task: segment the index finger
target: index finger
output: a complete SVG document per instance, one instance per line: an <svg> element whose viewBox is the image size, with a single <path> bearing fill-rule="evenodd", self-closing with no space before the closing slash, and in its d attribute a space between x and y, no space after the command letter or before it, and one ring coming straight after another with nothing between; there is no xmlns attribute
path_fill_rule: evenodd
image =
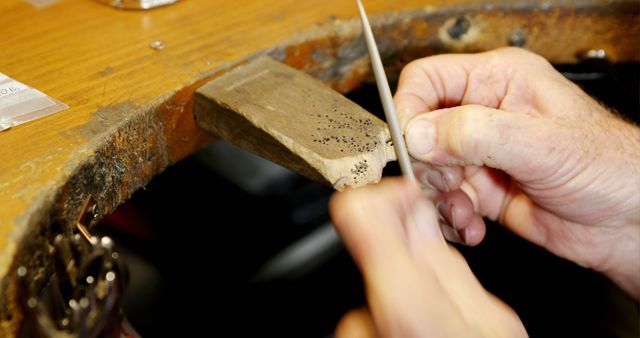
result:
<svg viewBox="0 0 640 338"><path fill-rule="evenodd" d="M473 54L446 54L427 57L411 62L402 70L394 99L401 122L404 126L413 117L419 114L437 109L469 104L475 104L493 108L499 108L508 91L511 81L518 70L522 61L527 59L533 54L516 48L504 48L488 52Z"/></svg>
<svg viewBox="0 0 640 338"><path fill-rule="evenodd" d="M404 67L401 73L394 99L401 122L406 122L417 114L437 109L442 107L458 105L461 100L466 86L470 64L469 59L473 59L473 55L439 55L415 60Z"/></svg>

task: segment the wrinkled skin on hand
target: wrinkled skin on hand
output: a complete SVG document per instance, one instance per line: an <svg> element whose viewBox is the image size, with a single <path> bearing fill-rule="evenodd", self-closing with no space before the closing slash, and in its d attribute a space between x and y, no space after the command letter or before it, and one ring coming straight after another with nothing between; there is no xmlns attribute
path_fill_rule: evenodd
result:
<svg viewBox="0 0 640 338"><path fill-rule="evenodd" d="M498 221L518 235L580 265L602 272L636 298L640 297L640 130L607 110L556 71L541 57L521 49L507 48L474 55L441 55L414 61L403 70L394 100L404 127L408 149L414 160L414 169L422 188L399 178L385 179L379 184L334 194L330 204L330 211L337 229L363 275L367 292L368 308L352 311L343 318L336 331L336 337L527 337L519 317L506 305L482 288L459 253L448 245L443 238L473 246L482 240L486 231L483 216Z"/></svg>
<svg viewBox="0 0 640 338"><path fill-rule="evenodd" d="M447 239L471 245L479 243L484 237L485 227L482 217L496 220L524 238L578 264L602 272L636 298L640 298L640 130L609 111L552 68L546 60L532 53L517 48L506 48L479 54L441 55L414 61L403 70L394 100L405 129L405 137L418 179L435 192L432 196L447 225L442 229Z"/></svg>

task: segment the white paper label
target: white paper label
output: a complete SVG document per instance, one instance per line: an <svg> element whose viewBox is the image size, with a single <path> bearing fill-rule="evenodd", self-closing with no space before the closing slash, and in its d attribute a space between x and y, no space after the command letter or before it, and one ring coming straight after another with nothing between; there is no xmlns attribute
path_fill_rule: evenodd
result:
<svg viewBox="0 0 640 338"><path fill-rule="evenodd" d="M60 111L68 108L68 106L52 98L41 92L22 83L12 79L0 72L0 131L5 130L17 125L43 117Z"/></svg>
<svg viewBox="0 0 640 338"><path fill-rule="evenodd" d="M59 1L57 0L24 0L28 3L39 9L48 6L57 2Z"/></svg>
<svg viewBox="0 0 640 338"><path fill-rule="evenodd" d="M29 87L19 82L15 81L10 81L0 84L0 99L6 96L16 94L24 90L29 89ZM2 107L1 103L0 105L0 109Z"/></svg>

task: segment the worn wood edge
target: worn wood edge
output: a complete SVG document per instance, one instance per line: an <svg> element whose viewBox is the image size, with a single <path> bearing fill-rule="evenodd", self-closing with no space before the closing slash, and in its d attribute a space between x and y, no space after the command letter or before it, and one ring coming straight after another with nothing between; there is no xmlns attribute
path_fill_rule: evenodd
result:
<svg viewBox="0 0 640 338"><path fill-rule="evenodd" d="M108 153L117 154L121 146L117 146L119 137L128 142L135 142L136 134L126 132L143 120L152 119L153 114L149 114L153 109L141 114L136 113L141 107L114 106L105 108L105 111L132 109L132 117L104 131L77 151L86 154L85 160L67 163L65 175L49 185L43 194L25 211L20 220L22 226L14 231L14 236L23 238L15 247L16 257L11 264L9 274L5 274L2 281L2 297L0 297L0 308L4 311L7 307L13 315L20 312L12 311L18 308L17 297L16 271L19 266L26 266L28 273L27 278L33 288L43 285L50 274L51 260L46 251L48 244L55 235L51 230L52 224L58 224L58 230L63 233L71 233L73 227L71 221L78 215L80 202L89 193L95 196L101 210L113 210L119 201L129 197L126 191L113 193L109 188L121 182L122 176L121 166L126 162L121 156L104 156ZM140 175L135 175L140 181L131 185L132 191L143 185L139 184L150 180L152 176L145 175L137 168ZM158 172L168 165L166 157L158 162ZM2 320L2 329L12 332L7 322ZM105 184L106 178L115 179L114 184ZM158 127L158 121L146 124ZM9 317L9 323L20 319ZM7 313L3 311L3 319L7 319ZM161 132L156 137L156 142L160 140ZM166 154L166 149L155 151ZM157 131L157 128L150 128L149 131ZM127 161L132 168L136 165ZM102 173L94 177L93 173ZM7 255L7 249L2 253Z"/></svg>
<svg viewBox="0 0 640 338"><path fill-rule="evenodd" d="M109 192L99 186L92 173L103 169L103 177L118 177L116 165L108 167L96 157L104 153L113 154L119 149L116 145L119 138L127 139L132 128L139 129L139 123L157 124L158 130L168 127L153 119L173 112L190 118L191 109L186 109L195 89L233 65L222 66L201 76L195 81L178 92L171 93L144 107L132 107L137 113L101 132L77 152L89 153L88 159L70 163L51 184L42 189L42 194L15 222L14 239L0 254L0 332L1 336L14 336L19 328L21 310L17 304L16 270L19 265L27 266L35 283L44 281L50 265L46 253L46 242L51 240L51 224L58 221L66 232L71 230L70 221L75 215L86 192L95 193L101 214L108 213L170 164L186 156L211 140L207 135L197 135L198 141L171 152L177 145L168 142L164 134L147 135L158 145L152 153L155 165L152 170L147 170L125 161L120 163L135 179L131 185L118 187L117 193ZM348 92L371 78L364 52L356 39L359 34L356 19L342 21L338 20L320 25L281 45L247 56L245 60L266 54L319 78L341 92ZM426 7L422 10L403 12L375 16L372 21L377 36L383 39L382 53L389 66L388 71L396 74L404 62L419 56L445 52L475 52L507 45L503 38L486 45L478 45L487 39L467 41L437 41L425 26L422 34L408 34L412 40L392 38L417 27L428 18L428 25L440 26L458 15L487 15L513 9L506 5L489 7L482 5L461 8L447 7ZM607 17L622 12L622 17L609 18L627 27L628 34L616 41L617 46L611 44L608 53L610 60L616 62L637 62L640 58L636 50L640 40L637 2L629 2L601 13L594 12L604 6L589 1L583 8L565 7L554 7L543 10L522 6L517 9L522 15L535 11L540 18L549 17L558 19L562 11L580 14ZM578 52L585 50L583 46L561 44L546 50L534 44L533 50L553 62L572 63L578 61ZM593 31L599 26L591 20L588 25L593 29L582 30L586 25L574 27L577 36L589 33L604 42L609 36L600 37ZM550 28L559 31L558 22L551 20L549 24L535 26L537 34ZM488 21L505 20L506 13ZM329 55L324 61L318 53ZM494 33L506 38L503 31ZM170 108L175 103L180 109ZM114 107L103 107L108 110Z"/></svg>
<svg viewBox="0 0 640 338"><path fill-rule="evenodd" d="M14 336L21 318L17 298L16 270L20 266L26 266L28 273L27 278L32 286L36 287L44 284L50 275L51 260L47 252L48 245L57 233L71 233L74 226L71 221L77 218L84 198L90 193L98 203L98 216L92 224L96 223L106 214L110 212L167 167L212 140L211 136L199 131L193 137L197 140L188 152L172 150L166 139L167 116L191 103L181 102L182 107L175 107L172 100L194 90L209 78L213 78L219 69L214 74L199 80L181 90L166 95L145 107L126 104L103 107L96 111L96 117L89 127L94 129L95 135L88 143L78 149L76 153L85 154L83 159L68 163L57 180L42 189L44 193L20 216L12 235L20 240L3 249L2 256L14 254L11 264L5 265L0 286L0 336ZM53 223L59 232L52 231ZM138 146L132 149L131 145Z"/></svg>
<svg viewBox="0 0 640 338"><path fill-rule="evenodd" d="M444 53L474 53L511 45L521 46L541 55L553 63L571 64L583 60L584 52L593 49L604 49L611 62L637 62L640 58L637 47L640 43L639 3L633 1L619 2L606 6L593 0L559 5L552 2L537 4L515 3L478 4L465 6L426 6L419 10L400 11L373 16L372 26L387 73L392 80L407 62L420 57ZM295 68L303 69L311 75L325 82L340 92L345 93L357 88L363 81L371 82L372 78L366 46L360 37L361 29L358 19L344 20L335 19L298 34L291 42L272 49L268 55ZM469 33L456 40L447 34L458 18L466 18L470 22ZM524 33L522 45L512 39L520 33ZM611 29L615 27L624 27L624 29Z"/></svg>

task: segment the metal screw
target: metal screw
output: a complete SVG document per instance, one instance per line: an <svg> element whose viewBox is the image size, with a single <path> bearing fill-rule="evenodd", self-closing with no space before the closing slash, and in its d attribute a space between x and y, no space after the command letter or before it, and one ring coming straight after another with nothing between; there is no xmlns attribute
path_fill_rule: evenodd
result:
<svg viewBox="0 0 640 338"><path fill-rule="evenodd" d="M105 236L101 238L101 245L105 248L110 250L113 249L114 245L114 243L112 239L109 237Z"/></svg>
<svg viewBox="0 0 640 338"><path fill-rule="evenodd" d="M18 276L21 277L25 277L27 273L27 271L26 267L22 266L20 266L17 271Z"/></svg>
<svg viewBox="0 0 640 338"><path fill-rule="evenodd" d="M454 24L446 30L451 38L458 40L468 31L471 26L469 19L464 16L460 16L455 19L455 20Z"/></svg>
<svg viewBox="0 0 640 338"><path fill-rule="evenodd" d="M93 215L93 219L95 219L99 217L99 212L97 204L94 204L89 208L89 212Z"/></svg>
<svg viewBox="0 0 640 338"><path fill-rule="evenodd" d="M166 48L166 44L165 41L161 40L153 40L149 45L150 48L158 51L162 50Z"/></svg>
<svg viewBox="0 0 640 338"><path fill-rule="evenodd" d="M82 297L79 302L80 307L85 308L87 308L88 307L90 303L88 298L84 297Z"/></svg>
<svg viewBox="0 0 640 338"><path fill-rule="evenodd" d="M551 9L552 7L552 5L550 1L545 1L540 5L540 9L543 11L547 11Z"/></svg>
<svg viewBox="0 0 640 338"><path fill-rule="evenodd" d="M581 53L580 52L579 58L584 60L589 59L606 59L607 55L605 50L601 49L592 49L585 52Z"/></svg>
<svg viewBox="0 0 640 338"><path fill-rule="evenodd" d="M523 47L525 45L526 41L526 36L522 29L516 29L516 30L512 32L509 36L507 40L507 43L511 46L519 47Z"/></svg>
<svg viewBox="0 0 640 338"><path fill-rule="evenodd" d="M114 272L112 271L110 271L106 273L105 278L108 282L111 282L115 280L116 276Z"/></svg>

